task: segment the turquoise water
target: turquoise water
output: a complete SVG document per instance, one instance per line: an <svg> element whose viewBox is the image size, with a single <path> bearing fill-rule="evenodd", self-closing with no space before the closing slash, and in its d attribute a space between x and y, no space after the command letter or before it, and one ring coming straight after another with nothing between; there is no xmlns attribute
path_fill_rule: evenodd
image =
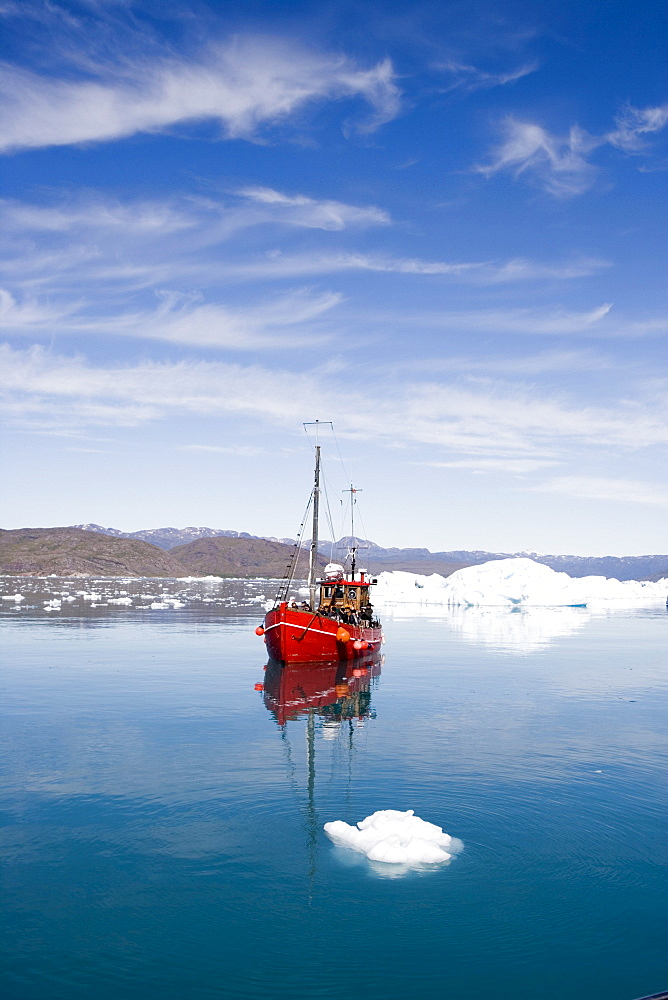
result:
<svg viewBox="0 0 668 1000"><path fill-rule="evenodd" d="M253 632L269 584L192 584L182 607L140 609L78 599L46 613L43 603L63 585L49 580L50 594L23 589L24 603L3 602L3 995L11 1000L154 998L351 998L393 1000L410 996L463 1000L468 997L630 1000L668 987L666 880L668 615L665 608L628 610L596 616L583 609L519 614L498 609L433 617L403 617L399 608L387 619L385 657L379 676L360 681L361 694L339 692L334 706L295 711L282 728L255 684L264 680L264 648ZM465 849L447 866L397 876L331 844L321 830L328 819L354 821L382 808L409 809L464 841Z"/></svg>

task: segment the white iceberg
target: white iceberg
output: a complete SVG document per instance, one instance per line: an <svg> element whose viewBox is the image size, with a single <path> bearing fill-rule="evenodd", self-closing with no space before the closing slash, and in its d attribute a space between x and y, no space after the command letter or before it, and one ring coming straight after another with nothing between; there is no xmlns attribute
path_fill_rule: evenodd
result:
<svg viewBox="0 0 668 1000"><path fill-rule="evenodd" d="M411 867L450 861L453 851L461 849L461 842L455 841L439 827L414 815L414 810L400 811L388 809L378 811L352 826L340 820L324 823L324 831L334 843L364 855L371 861Z"/></svg>
<svg viewBox="0 0 668 1000"><path fill-rule="evenodd" d="M379 605L401 604L455 606L573 607L621 605L632 606L665 602L668 591L668 578L656 583L610 579L600 576L574 578L528 558L497 559L460 570L446 578L437 574L426 576L403 572L386 572L379 575L374 602Z"/></svg>

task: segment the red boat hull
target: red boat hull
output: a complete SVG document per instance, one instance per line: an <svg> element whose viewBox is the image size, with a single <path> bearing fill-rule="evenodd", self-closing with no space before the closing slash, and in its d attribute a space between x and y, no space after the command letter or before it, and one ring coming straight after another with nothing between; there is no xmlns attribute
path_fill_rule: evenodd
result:
<svg viewBox="0 0 668 1000"><path fill-rule="evenodd" d="M269 655L275 660L288 663L314 663L326 661L343 661L352 660L380 650L383 637L382 629L342 624L337 620L309 611L292 609L284 602L265 615L264 634ZM342 632L350 636L346 642L341 637Z"/></svg>

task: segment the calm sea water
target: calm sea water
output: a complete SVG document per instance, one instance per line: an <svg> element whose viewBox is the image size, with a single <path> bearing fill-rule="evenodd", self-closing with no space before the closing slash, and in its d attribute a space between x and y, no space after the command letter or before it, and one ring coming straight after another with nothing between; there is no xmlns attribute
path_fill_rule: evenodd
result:
<svg viewBox="0 0 668 1000"><path fill-rule="evenodd" d="M596 615L582 608L518 613L495 608L433 617L396 608L386 618L387 642L380 675L341 681L328 704L282 706L254 685L266 678L264 647L253 631L273 584L48 582L2 581L3 594L23 593L25 601L2 601L3 641L3 995L10 1000L274 998L463 998L627 1000L668 988L667 820L668 614L663 607ZM355 821L382 808L410 809L463 841L466 849L447 866L398 876L333 846L321 830L326 820ZM109 604L125 588L133 605Z"/></svg>

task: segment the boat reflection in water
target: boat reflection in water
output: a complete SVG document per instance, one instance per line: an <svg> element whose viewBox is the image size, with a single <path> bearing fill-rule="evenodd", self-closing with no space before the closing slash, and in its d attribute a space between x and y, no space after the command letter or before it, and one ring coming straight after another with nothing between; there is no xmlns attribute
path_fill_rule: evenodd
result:
<svg viewBox="0 0 668 1000"><path fill-rule="evenodd" d="M370 706L372 680L380 675L383 658L378 652L350 661L332 661L313 663L283 663L271 659L266 668L264 687L264 699L266 707L271 711L280 725L305 715L316 715L335 722L364 718L373 714Z"/></svg>
<svg viewBox="0 0 668 1000"><path fill-rule="evenodd" d="M283 663L271 659L267 665L263 693L265 704L278 723L286 749L287 761L294 791L298 785L296 764L288 735L287 723L302 718L306 719L306 796L304 815L307 846L308 905L312 900L317 870L317 841L323 827L316 810L316 717L322 718L322 737L335 736L341 731L341 722L347 720L347 743L349 754L349 783L352 779L352 756L355 727L353 721L374 716L371 706L371 683L379 677L384 657L378 652L370 652L353 660L310 663Z"/></svg>

